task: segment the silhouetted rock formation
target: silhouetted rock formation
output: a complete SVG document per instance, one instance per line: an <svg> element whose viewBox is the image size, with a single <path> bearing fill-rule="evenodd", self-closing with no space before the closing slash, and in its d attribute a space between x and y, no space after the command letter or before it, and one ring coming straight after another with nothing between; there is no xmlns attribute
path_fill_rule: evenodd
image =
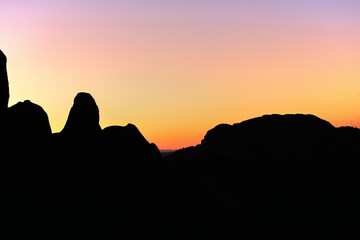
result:
<svg viewBox="0 0 360 240"><path fill-rule="evenodd" d="M295 158L302 158L307 154L311 154L306 159L316 157L315 154L326 154L333 146L336 135L335 129L331 124L312 115L266 115L262 117L252 119L233 125L221 124L208 131L200 145L191 151L186 151L188 156L180 156L178 152L174 156L192 161L197 161L192 163L200 168L199 164L204 164L216 171L223 169L232 170L239 168L241 164L255 160L274 158L276 159ZM229 166L224 165L229 164Z"/></svg>
<svg viewBox="0 0 360 240"><path fill-rule="evenodd" d="M0 50L0 117L2 117L2 114L6 109L8 105L9 95L9 89L8 82L7 71L6 67L7 59L4 53Z"/></svg>
<svg viewBox="0 0 360 240"><path fill-rule="evenodd" d="M102 130L99 124L99 110L93 97L89 93L79 92L74 99L74 103L70 110L70 112L66 123L62 131L53 135L53 144L55 149L59 152L62 159L70 165L69 168L76 169L91 167L93 169L101 163L100 135Z"/></svg>
<svg viewBox="0 0 360 240"><path fill-rule="evenodd" d="M161 162L161 156L159 151L155 144L151 144L147 141L136 127L136 126L129 124L124 127L120 126L112 126L105 128L102 132L102 136L104 151L105 154L107 154L108 158L123 166L135 165L137 166L142 165L142 168L147 168L152 166L158 166Z"/></svg>
<svg viewBox="0 0 360 240"><path fill-rule="evenodd" d="M60 133L66 135L79 136L90 136L97 135L101 132L101 128L99 124L99 110L93 97L88 93L80 92L82 93L78 93L74 100L74 103L71 109L66 123L64 128Z"/></svg>
<svg viewBox="0 0 360 240"><path fill-rule="evenodd" d="M68 200L69 206L62 208L65 213L61 212L67 218L67 222L72 221L68 217L79 209L72 203L78 201L81 208L88 204L85 214L80 216L80 223L89 220L110 219L109 215L105 216L94 217L94 213L99 213L100 208L107 207L106 213L112 212L127 222L130 229L142 223L138 219L147 218L149 223L156 215L161 216L166 211L157 211L163 204L160 200L161 193L160 170L162 160L156 145L148 143L136 127L130 124L125 127L112 126L102 131L99 122L99 110L93 98L87 93L79 93L75 98L63 131L52 135L47 115L41 107L28 101L20 102L9 108L7 107L9 95L6 67L6 57L0 52L0 188L2 199L10 197L9 203L4 205L36 209L36 215L53 210ZM43 206L43 199L37 199L46 194L46 202L49 209ZM49 222L62 221L56 213L56 218L49 219ZM94 197L102 198L95 204ZM54 196L55 202L51 202L49 196ZM147 234L153 227L146 227ZM157 225L158 221L153 221L153 226ZM91 218L84 217L90 213ZM34 204L30 201L35 198ZM137 234L142 237L144 233ZM127 206L124 212L123 206Z"/></svg>
<svg viewBox="0 0 360 240"><path fill-rule="evenodd" d="M269 115L252 119L233 125L221 124L207 132L200 145L180 150L166 159L173 168L174 181L187 190L178 194L194 196L193 191L200 191L197 206L203 207L204 212L212 221L216 225L220 226L221 222L214 217L219 215L230 216L236 212L236 216L226 228L234 234L239 225L246 226L258 234L256 238L260 239L268 235L260 235L262 231L272 231L275 236L281 236L282 231L288 231L287 238L300 237L304 230L314 233L342 233L347 225L338 219L345 219L344 212L352 210L343 201L344 195L347 202L355 197L352 190L359 181L357 172L359 168L358 160L360 156L359 152L356 148L360 142L360 130L351 128L341 128L337 129L327 122L312 115ZM202 199L207 199L207 208L201 204ZM206 213L207 209L223 209L214 211ZM307 227L300 227L305 220ZM328 213L329 209L333 209L332 215ZM354 201L350 206L356 206ZM195 203L187 203L188 206ZM232 199L231 204L228 197Z"/></svg>
<svg viewBox="0 0 360 240"><path fill-rule="evenodd" d="M150 144L134 125L108 127L102 130L99 124L99 109L89 93L80 93L76 96L64 129L60 133L52 134L47 115L41 107L28 101L18 103L11 107L7 107L9 95L6 70L6 58L0 51L0 132L1 136L0 155L0 191L2 198L9 197L21 202L8 201L16 208L25 204L36 212L30 216L58 208L64 219L58 219L58 213L44 219L52 224L70 222L77 228L79 222L84 223L86 232L91 227L86 223L114 226L119 235L119 226L125 228L133 237L142 239L151 235L161 236L165 239L324 239L328 237L343 239L352 221L346 214L354 212L359 202L357 190L359 186L360 130L349 127L335 128L329 123L313 115L267 115L231 125L221 124L208 131L199 145L179 150L164 159L155 144ZM36 198L43 195L54 196L55 203L49 203L50 208L42 206L44 199L29 205L29 196ZM76 219L72 217L79 208L83 210Z"/></svg>
<svg viewBox="0 0 360 240"><path fill-rule="evenodd" d="M8 127L9 135L10 139L17 141L25 137L30 138L37 138L48 139L52 133L47 114L40 106L35 104L28 100L17 103L9 108L7 116L8 120Z"/></svg>
<svg viewBox="0 0 360 240"><path fill-rule="evenodd" d="M64 171L68 177L69 183L67 191L74 192L79 192L109 194L121 186L127 189L138 189L154 181L157 177L158 173L158 169L162 161L161 155L155 144L150 144L135 126L129 123L126 127L115 126L107 127L103 131L99 125L99 111L94 99L87 93L79 93L75 98L73 107L71 109L68 119L64 128L60 133L53 134L52 146L57 155L65 165ZM116 191L115 195L121 194ZM127 184L123 185L125 181Z"/></svg>

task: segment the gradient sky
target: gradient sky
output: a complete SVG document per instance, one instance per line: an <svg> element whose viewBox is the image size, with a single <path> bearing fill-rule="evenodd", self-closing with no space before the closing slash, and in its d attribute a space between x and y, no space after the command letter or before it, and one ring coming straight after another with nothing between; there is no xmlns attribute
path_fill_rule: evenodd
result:
<svg viewBox="0 0 360 240"><path fill-rule="evenodd" d="M8 72L10 84L10 106L27 99L42 106L48 114L53 132L62 131L75 96L80 90L91 93L100 108L100 126L135 124L148 140L157 144L160 149L175 149L198 144L208 130L221 123L234 123L265 114L278 113L313 113L337 126L348 125L360 127L360 1L352 0L285 0L177 0L61 0L57 1L41 0L0 0L0 47L8 57Z"/></svg>

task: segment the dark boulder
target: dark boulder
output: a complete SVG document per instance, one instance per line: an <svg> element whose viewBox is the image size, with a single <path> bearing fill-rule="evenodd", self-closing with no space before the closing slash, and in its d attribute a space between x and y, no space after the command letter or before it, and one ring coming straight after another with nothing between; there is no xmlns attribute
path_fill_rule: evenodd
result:
<svg viewBox="0 0 360 240"><path fill-rule="evenodd" d="M101 128L99 124L99 110L97 105L93 97L88 93L80 92L82 93L78 93L74 100L74 103L71 109L66 123L64 128L61 132L61 134L69 136L84 136L82 137L98 135L101 131Z"/></svg>
<svg viewBox="0 0 360 240"><path fill-rule="evenodd" d="M158 166L161 161L161 155L158 149L154 143L150 144L143 136L134 124L129 124L124 127L122 126L112 126L105 128L102 132L102 136L103 146L105 150L104 153L110 157L107 158L115 163L119 163L119 161L121 165L135 165L145 167Z"/></svg>
<svg viewBox="0 0 360 240"><path fill-rule="evenodd" d="M50 126L48 117L45 111L40 106L35 104L28 100L23 102L19 102L8 109L7 120L7 128L9 139L16 141L19 141L24 138L33 139L46 139L50 137L52 132Z"/></svg>

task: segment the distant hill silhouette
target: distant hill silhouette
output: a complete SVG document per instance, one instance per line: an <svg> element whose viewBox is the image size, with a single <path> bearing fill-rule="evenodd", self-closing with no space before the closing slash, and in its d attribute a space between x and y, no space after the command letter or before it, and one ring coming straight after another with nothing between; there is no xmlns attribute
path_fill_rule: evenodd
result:
<svg viewBox="0 0 360 240"><path fill-rule="evenodd" d="M9 94L5 55L0 50L0 191L11 212L9 216L24 216L26 211L32 211L26 225L30 226L34 221L33 216L41 216L43 220L37 226L50 230L52 234L77 232L83 235L92 235L96 228L101 234L110 233L118 237L143 239L152 236L162 239L315 239L334 238L341 239L353 229L353 219L348 216L358 205L357 189L359 185L360 129L348 127L336 128L326 121L312 115L295 114L291 115L267 115L231 125L221 124L208 131L199 145L181 149L163 158L155 144L148 142L135 125L101 127L99 109L94 98L88 93L81 92L76 95L65 126L61 132L52 134L47 114L41 107L27 100L8 107ZM14 208L23 212L19 215L14 214Z"/></svg>
<svg viewBox="0 0 360 240"><path fill-rule="evenodd" d="M238 226L242 224L249 224L255 232L256 239L264 238L270 235L279 237L286 232L286 238L302 238L311 233L308 238L316 238L317 234L332 233L341 235L349 225L341 220L347 217L346 212L352 210L356 203L349 204L351 199L356 199L352 191L359 183L358 173L360 154L358 148L360 141L360 130L348 127L344 128L335 128L329 123L313 115L294 114L296 115L267 115L232 125L221 124L208 131L199 145L179 150L166 159L178 174L177 179L186 176L182 181L185 189L191 189L198 185L208 186L212 191L203 190L202 198L208 199L208 203L213 209L224 208L215 214L233 215L236 211L238 216L234 215L233 223L225 228L230 228L232 233L236 233ZM211 200L214 194L222 200ZM234 202L227 202L229 195Z"/></svg>
<svg viewBox="0 0 360 240"><path fill-rule="evenodd" d="M312 162L312 158L319 160L316 154L329 154L329 151L333 149L333 141L336 136L336 130L331 124L312 115L305 115L297 114L295 115L266 115L262 117L252 119L233 125L221 124L210 130L206 134L200 145L191 150L182 150L174 154L182 159L181 152L188 153L193 156L184 157L190 160L189 164L200 168L218 172L222 169L227 173L227 171L232 171L236 168L244 168L240 164L245 164L245 160L250 162L261 161L265 160L270 162L273 160L278 162L288 158L299 158L303 161L306 153L306 161Z"/></svg>

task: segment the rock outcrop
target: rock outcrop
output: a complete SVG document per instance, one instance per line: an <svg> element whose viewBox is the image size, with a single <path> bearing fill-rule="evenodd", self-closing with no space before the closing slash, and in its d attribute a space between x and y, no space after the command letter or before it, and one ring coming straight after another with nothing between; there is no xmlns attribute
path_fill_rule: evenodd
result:
<svg viewBox="0 0 360 240"><path fill-rule="evenodd" d="M17 103L9 108L7 116L8 122L8 127L9 137L12 139L21 139L22 137L35 138L41 138L45 139L50 137L52 133L47 114L39 105L35 104L28 100Z"/></svg>
<svg viewBox="0 0 360 240"><path fill-rule="evenodd" d="M347 224L340 220L346 218L344 213L351 212L356 203L354 190L360 182L357 174L359 167L358 161L360 154L356 147L360 142L360 133L358 129L350 128L335 128L329 123L315 116L298 114L294 115L269 115L248 120L234 125L222 124L208 131L200 145L180 150L167 158L166 162L171 163L173 180L186 191L179 192L179 196L191 196L192 201L182 204L186 206L197 205L196 209L203 209L201 213L207 216L215 226L220 226L223 221L214 216L234 216L234 218L225 217L232 225L227 225L226 230L230 232L232 237L240 239L249 237L237 233L238 225L245 229L252 229L255 234L255 239L262 239L266 236L279 236L284 233L287 238L304 236L307 231L325 236L335 234L342 234ZM273 232L269 235L262 235L263 231ZM206 198L206 204L201 203ZM306 227L301 226L305 221ZM208 209L222 209L209 211Z"/></svg>
<svg viewBox="0 0 360 240"><path fill-rule="evenodd" d="M307 162L313 166L317 165L321 161L334 156L330 153L334 148L336 133L336 128L329 123L319 118L312 115L305 115L298 114L294 115L266 115L262 117L252 119L232 125L225 124L221 124L208 131L200 145L191 151L180 151L191 155L183 156L201 169L208 168L212 171L218 171L222 169L225 171L232 171L239 168L244 170L244 164L257 165L267 162L277 162L285 165L303 162ZM178 153L173 155L182 158ZM286 161L286 159L291 159L291 163Z"/></svg>
<svg viewBox="0 0 360 240"><path fill-rule="evenodd" d="M8 106L9 94L9 90L7 72L6 66L7 62L7 59L4 53L0 50L0 117L2 117L3 113L7 108Z"/></svg>
<svg viewBox="0 0 360 240"><path fill-rule="evenodd" d="M145 139L136 126L132 124L129 124L124 127L122 126L112 126L105 128L102 132L102 142L104 153L108 156L108 159L121 164L129 166L131 165L136 166L142 165L143 168L158 166L161 162L161 156L159 151L155 144L151 144Z"/></svg>
<svg viewBox="0 0 360 240"><path fill-rule="evenodd" d="M71 109L66 123L64 128L60 133L67 136L80 136L84 137L88 136L92 136L100 134L101 130L99 123L99 110L93 97L88 93L80 92L82 93L78 93L74 100L74 103Z"/></svg>
<svg viewBox="0 0 360 240"><path fill-rule="evenodd" d="M72 186L80 186L88 192L96 191L101 185L101 189L110 188L117 188L119 183L119 178L127 179L131 187L142 178L148 182L154 176L153 171L163 162L159 151L155 144L150 144L135 126L129 123L126 127L116 126L107 127L103 131L99 124L99 110L95 101L89 93L78 93L74 100L74 104L71 109L67 121L63 130L59 133L53 134L53 145L60 157L66 164L72 180Z"/></svg>

